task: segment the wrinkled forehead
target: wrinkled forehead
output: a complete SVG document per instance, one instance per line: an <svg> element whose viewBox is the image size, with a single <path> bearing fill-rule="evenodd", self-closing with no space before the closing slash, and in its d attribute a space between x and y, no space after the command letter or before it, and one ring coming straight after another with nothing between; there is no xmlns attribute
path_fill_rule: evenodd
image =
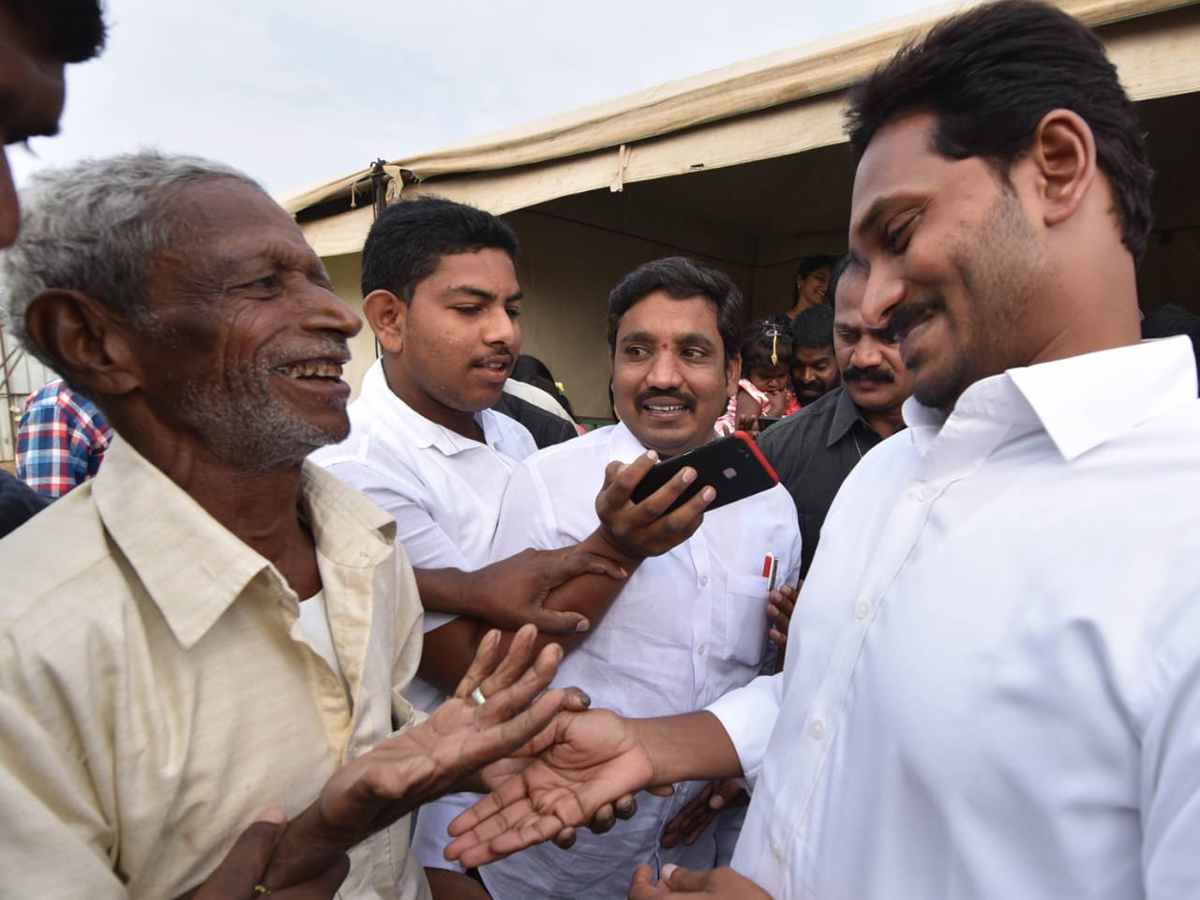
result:
<svg viewBox="0 0 1200 900"><path fill-rule="evenodd" d="M187 185L162 199L173 218L177 235L184 240L205 240L217 245L236 247L248 244L282 244L306 255L313 254L298 225L274 200L257 187L233 178L213 177Z"/></svg>
<svg viewBox="0 0 1200 900"><path fill-rule="evenodd" d="M155 256L152 267L165 275L220 278L241 268L268 265L275 267L323 271L320 261L295 222L274 200L253 185L229 177L214 177L192 183L169 193L155 201L166 206L160 211L169 230L166 247Z"/></svg>

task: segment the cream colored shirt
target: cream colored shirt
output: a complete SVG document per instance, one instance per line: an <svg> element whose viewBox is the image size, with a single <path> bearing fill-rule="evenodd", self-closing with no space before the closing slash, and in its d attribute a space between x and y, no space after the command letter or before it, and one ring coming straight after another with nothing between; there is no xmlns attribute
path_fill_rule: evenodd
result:
<svg viewBox="0 0 1200 900"><path fill-rule="evenodd" d="M326 662L307 645L298 621L299 600L274 567L206 514L187 494L119 439L110 449L101 473L0 542L0 822L0 877L6 897L174 898L197 885L215 868L238 835L265 809L277 806L293 816L309 804L339 765L413 722L412 709L402 696L419 663L422 612L407 557L394 539L394 522L376 506L313 465L304 466L299 509L313 531L336 652L350 695ZM340 897L425 898L429 893L419 866L408 863L408 818L356 848Z"/></svg>

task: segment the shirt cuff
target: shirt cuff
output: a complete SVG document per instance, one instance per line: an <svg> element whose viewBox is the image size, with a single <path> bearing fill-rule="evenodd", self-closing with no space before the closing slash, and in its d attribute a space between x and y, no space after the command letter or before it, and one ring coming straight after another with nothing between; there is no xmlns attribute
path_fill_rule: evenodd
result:
<svg viewBox="0 0 1200 900"><path fill-rule="evenodd" d="M746 686L729 692L705 708L718 719L733 743L747 781L752 787L760 772L763 758L779 712L782 687L782 675L760 676Z"/></svg>

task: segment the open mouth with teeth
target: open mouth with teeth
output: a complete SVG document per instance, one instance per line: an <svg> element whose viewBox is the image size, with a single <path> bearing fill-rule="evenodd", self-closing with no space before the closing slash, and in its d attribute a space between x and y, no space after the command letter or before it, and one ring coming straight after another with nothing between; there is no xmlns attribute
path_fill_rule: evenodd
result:
<svg viewBox="0 0 1200 900"><path fill-rule="evenodd" d="M506 356L500 356L477 361L473 364L474 368L493 389L500 389L509 376L513 363L512 357Z"/></svg>
<svg viewBox="0 0 1200 900"><path fill-rule="evenodd" d="M691 408L683 401L671 398L663 398L659 399L646 401L642 404L642 408L647 412L653 415L659 415L668 416L685 413Z"/></svg>
<svg viewBox="0 0 1200 900"><path fill-rule="evenodd" d="M341 379L344 364L338 361L328 360L307 360L282 366L276 367L274 371L294 379Z"/></svg>

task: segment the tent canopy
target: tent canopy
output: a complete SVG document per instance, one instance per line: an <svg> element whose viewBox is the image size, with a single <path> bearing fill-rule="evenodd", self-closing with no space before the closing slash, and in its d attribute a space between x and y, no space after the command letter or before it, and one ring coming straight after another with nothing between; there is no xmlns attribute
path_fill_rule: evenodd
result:
<svg viewBox="0 0 1200 900"><path fill-rule="evenodd" d="M620 190L624 185L786 156L845 141L841 126L842 91L890 57L900 46L925 32L933 22L962 6L950 3L845 34L743 62L417 156L394 160L385 167L403 194L436 193L502 214L557 198L603 188ZM1189 4L1173 0L1059 0L1059 6L1085 23L1098 28L1133 100L1141 100L1190 92L1200 87L1200 19L1195 14L1160 15ZM281 199L322 256L358 252L372 220L368 168Z"/></svg>
<svg viewBox="0 0 1200 900"><path fill-rule="evenodd" d="M749 300L749 316L763 316L789 306L797 261L810 253L839 253L844 249L854 171L841 126L845 90L960 5L942 7L717 70L433 152L387 163L389 202L432 193L502 214L523 243L516 271L525 295L523 350L541 357L566 387L578 413L595 417L608 415L608 351L603 325L605 299L611 286L631 268L650 259L682 252L727 270ZM1200 130L1189 124L1200 121L1200 6L1169 0L1058 0L1058 6L1097 29L1148 132L1151 161L1157 172L1154 197L1155 231L1139 276L1139 293L1148 309L1168 301L1195 308L1200 266ZM283 201L328 266L339 295L357 305L360 251L374 217L369 169L363 169ZM348 376L353 385L374 357L370 334L358 336Z"/></svg>

